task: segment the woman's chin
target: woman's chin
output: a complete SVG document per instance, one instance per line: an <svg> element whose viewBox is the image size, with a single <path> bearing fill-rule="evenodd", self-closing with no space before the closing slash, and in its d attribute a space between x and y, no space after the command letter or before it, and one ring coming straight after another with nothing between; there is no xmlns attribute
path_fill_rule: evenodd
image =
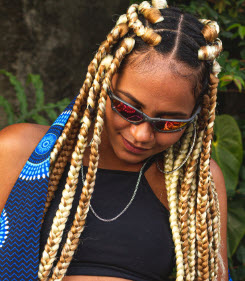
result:
<svg viewBox="0 0 245 281"><path fill-rule="evenodd" d="M122 149L115 149L114 151L118 159L120 159L120 161L124 162L127 164L133 164L131 165L138 164L144 162L145 162L146 159L153 155L154 154L149 153L149 151L142 153L135 153L131 151L124 148L125 149L120 148Z"/></svg>

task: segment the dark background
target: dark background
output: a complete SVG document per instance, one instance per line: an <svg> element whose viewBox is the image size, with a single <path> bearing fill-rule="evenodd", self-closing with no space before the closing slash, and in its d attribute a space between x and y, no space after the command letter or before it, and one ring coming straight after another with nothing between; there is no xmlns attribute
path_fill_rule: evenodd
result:
<svg viewBox="0 0 245 281"><path fill-rule="evenodd" d="M128 0L105 0L101 1L97 0L63 0L59 1L49 0L40 1L16 0L0 0L0 69L4 69L16 75L24 86L28 73L39 74L44 84L45 102L55 102L65 97L72 99L78 92L83 83L88 65L100 44L114 25L119 15L125 13L130 1ZM245 95L238 92L231 91L224 95L220 94L218 98L217 114L226 113L234 115L241 111L245 104ZM0 74L0 95L6 98L13 106L17 113L19 105L16 96L14 88L10 85L9 80L6 76ZM31 109L35 101L32 86L25 86L29 105ZM6 115L1 106L0 111L0 128L7 124ZM235 53L236 47L232 48ZM181 1L184 3L188 1Z"/></svg>
<svg viewBox="0 0 245 281"><path fill-rule="evenodd" d="M24 85L28 73L39 74L44 83L45 101L50 102L54 102L65 97L73 98L77 94L83 83L86 73L88 64L92 59L101 42L105 40L107 34L113 27L119 15L126 12L126 10L129 5L129 1L125 0L105 0L101 1L95 0L61 0L57 1L51 0L38 1L18 0L0 0L0 69L4 69L14 74ZM18 104L14 90L6 76L0 74L0 95L6 98L17 110ZM32 89L27 89L28 103L31 106L34 102ZM2 108L0 108L0 126L6 123L6 117Z"/></svg>

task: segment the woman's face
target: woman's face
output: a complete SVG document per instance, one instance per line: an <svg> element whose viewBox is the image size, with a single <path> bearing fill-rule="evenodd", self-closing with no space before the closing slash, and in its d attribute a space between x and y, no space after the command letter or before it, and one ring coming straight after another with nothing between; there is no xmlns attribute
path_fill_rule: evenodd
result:
<svg viewBox="0 0 245 281"><path fill-rule="evenodd" d="M190 79L180 75L175 71L170 70L169 66L173 62L157 58L159 59L153 61L152 67L142 66L133 67L127 65L122 73L113 75L111 89L114 94L123 100L142 111L150 117L158 117L172 119L185 119L190 118L195 105L195 99L193 91L193 84ZM150 123L146 122L136 125L132 124L124 119L114 111L112 110L110 98L108 96L106 107L105 129L108 142L112 150L114 155L124 162L135 164L143 161L147 158L153 155L165 150L178 141L184 132L184 130L178 132L168 133L162 133L155 131ZM175 70L178 66L178 73L190 74L190 70L182 66L180 67L175 62Z"/></svg>

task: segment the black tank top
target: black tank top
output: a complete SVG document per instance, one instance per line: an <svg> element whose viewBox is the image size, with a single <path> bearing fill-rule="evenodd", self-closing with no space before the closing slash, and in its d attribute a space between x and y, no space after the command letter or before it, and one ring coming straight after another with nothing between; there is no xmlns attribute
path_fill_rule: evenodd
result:
<svg viewBox="0 0 245 281"><path fill-rule="evenodd" d="M104 222L95 217L91 210L88 213L85 228L80 238L80 243L75 253L66 275L75 275L106 276L123 278L136 281L167 281L175 263L174 245L172 240L171 231L169 224L169 212L162 204L155 195L143 174L138 189L138 190L133 202L123 214L113 222ZM138 172L98 169L94 191L91 201L92 206L96 213L103 218L113 218L124 209L132 197L139 174ZM47 240L54 216L59 204L69 169L70 163L68 163L60 181L56 195L45 217L41 232L40 251L41 255ZM70 215L65 230L65 234L68 232L72 224L81 192L82 186L81 174ZM67 235L64 236L61 245L64 245ZM87 167L84 167L84 175L87 171ZM145 170L152 164L149 162Z"/></svg>

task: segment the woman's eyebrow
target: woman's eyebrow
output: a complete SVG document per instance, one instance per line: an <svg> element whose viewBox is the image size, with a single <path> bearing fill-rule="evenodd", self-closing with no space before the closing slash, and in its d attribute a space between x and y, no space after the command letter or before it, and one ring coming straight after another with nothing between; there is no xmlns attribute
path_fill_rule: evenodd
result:
<svg viewBox="0 0 245 281"><path fill-rule="evenodd" d="M130 94L121 90L116 90L116 92L120 92L121 93L130 99L134 102L141 106L143 108L145 108L145 106L133 96Z"/></svg>
<svg viewBox="0 0 245 281"><path fill-rule="evenodd" d="M160 115L175 116L188 117L188 114L184 113L185 112L169 111L171 112L166 111L162 111L157 114L158 115ZM121 90L116 90L116 92L120 92L121 93L130 99L134 102L141 106L144 110L145 106L144 104L143 104L135 98L135 97L128 93Z"/></svg>

